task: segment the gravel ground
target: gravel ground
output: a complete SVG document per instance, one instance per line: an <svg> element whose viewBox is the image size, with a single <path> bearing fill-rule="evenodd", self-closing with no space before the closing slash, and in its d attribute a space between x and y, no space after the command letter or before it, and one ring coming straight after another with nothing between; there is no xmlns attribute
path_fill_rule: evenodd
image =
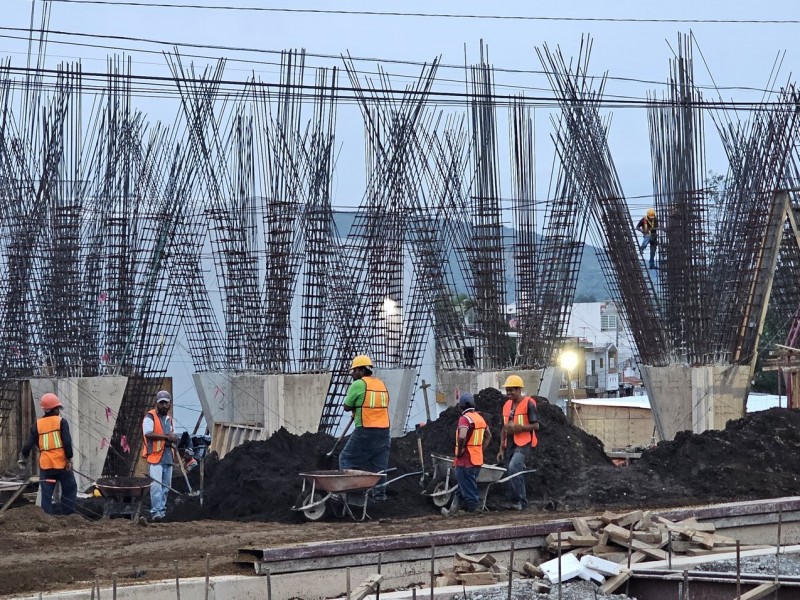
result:
<svg viewBox="0 0 800 600"><path fill-rule="evenodd" d="M565 582L562 588L562 600L637 600L625 595L614 594L610 595L602 595L597 592L598 587L593 583L585 581ZM511 600L552 600L558 598L558 590L556 586L552 587L549 594L533 592L533 582L529 580L514 580ZM508 600L507 584L502 586L494 586L490 589L470 591L465 594L455 594L448 600Z"/></svg>
<svg viewBox="0 0 800 600"><path fill-rule="evenodd" d="M756 557L749 557L741 559L741 572L751 574L761 574L774 575L776 571L776 556L772 554ZM796 554L781 554L779 565L781 575L789 575L800 576L800 555ZM724 560L711 563L707 563L697 566L694 570L710 572L736 572L736 560Z"/></svg>

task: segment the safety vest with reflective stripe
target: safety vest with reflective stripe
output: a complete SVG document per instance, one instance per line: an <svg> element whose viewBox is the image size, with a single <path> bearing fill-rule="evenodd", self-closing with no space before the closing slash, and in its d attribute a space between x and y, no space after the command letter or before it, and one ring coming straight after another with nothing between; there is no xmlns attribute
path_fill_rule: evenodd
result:
<svg viewBox="0 0 800 600"><path fill-rule="evenodd" d="M484 462L483 451L483 443L487 424L483 417L475 411L472 410L461 415L469 421L473 427L468 436L466 442L466 448L469 454L470 462L475 466L482 466ZM456 432L456 457L458 454L458 429Z"/></svg>
<svg viewBox="0 0 800 600"><path fill-rule="evenodd" d="M148 463L153 464L159 464L161 460L166 444L165 440L153 440L144 435L144 443L142 456L146 458ZM164 435L164 431L156 409L152 409L146 413L152 416L154 423L154 429L152 433L160 435ZM169 415L166 418L169 423Z"/></svg>
<svg viewBox="0 0 800 600"><path fill-rule="evenodd" d="M526 425L530 424L528 417L528 402L532 402L535 408L537 404L534 398L527 396L522 399L517 406L514 413L514 423L520 425ZM517 446L522 447L528 444L535 448L539 442L535 431L525 431L523 432L514 434L514 441ZM508 400L505 404L503 410L503 421L504 425L509 422L512 405L512 400Z"/></svg>
<svg viewBox="0 0 800 600"><path fill-rule="evenodd" d="M40 451L39 464L41 469L67 469L68 461L63 445L63 441L61 435L61 417L56 415L46 416L37 420L38 446Z"/></svg>
<svg viewBox="0 0 800 600"><path fill-rule="evenodd" d="M389 409L389 395L385 384L379 379L373 376L366 376L361 379L366 383L366 388L363 401L359 407L361 411L361 426L365 428L390 428Z"/></svg>

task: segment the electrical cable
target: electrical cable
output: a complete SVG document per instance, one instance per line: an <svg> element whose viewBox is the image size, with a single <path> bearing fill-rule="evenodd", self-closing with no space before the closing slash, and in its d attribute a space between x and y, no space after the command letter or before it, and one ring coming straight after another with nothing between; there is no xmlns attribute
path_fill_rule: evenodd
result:
<svg viewBox="0 0 800 600"><path fill-rule="evenodd" d="M204 5L181 3L162 3L126 0L48 0L54 3L166 8L201 9L279 13L315 14L330 15L371 16L465 19L515 21L564 22L596 22L646 24L753 24L788 25L800 23L798 19L698 19L614 17L584 17L512 15L404 12L394 11L363 11L336 9L320 9L269 7L253 7L222 5Z"/></svg>

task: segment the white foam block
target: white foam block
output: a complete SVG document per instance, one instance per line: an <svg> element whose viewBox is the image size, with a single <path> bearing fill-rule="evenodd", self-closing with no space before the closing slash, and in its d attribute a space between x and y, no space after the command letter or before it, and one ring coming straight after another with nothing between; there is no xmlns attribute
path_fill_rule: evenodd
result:
<svg viewBox="0 0 800 600"><path fill-rule="evenodd" d="M561 556L561 577L560 581L566 581L578 576L582 571L583 567L575 556L571 554L566 554ZM539 566L544 572L548 579L553 583L559 583L559 559L557 558L543 563Z"/></svg>

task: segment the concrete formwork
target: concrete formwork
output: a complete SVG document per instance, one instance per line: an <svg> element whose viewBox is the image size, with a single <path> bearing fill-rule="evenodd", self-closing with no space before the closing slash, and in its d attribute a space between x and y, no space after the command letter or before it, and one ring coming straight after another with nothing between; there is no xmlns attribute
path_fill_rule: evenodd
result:
<svg viewBox="0 0 800 600"><path fill-rule="evenodd" d="M538 395L545 397L554 405L558 404L560 390L564 372L563 368L556 366L548 366L543 372L540 385L539 386Z"/></svg>
<svg viewBox="0 0 800 600"><path fill-rule="evenodd" d="M477 393L486 388L493 388L503 391L502 385L510 374L515 374L521 376L525 384L525 393L532 395L538 394L544 371L540 370L519 370L497 371L461 371L450 370L437 372L437 392L443 393L448 406L454 405L456 401L456 391Z"/></svg>
<svg viewBox="0 0 800 600"><path fill-rule="evenodd" d="M386 386L389 393L390 403L391 437L401 437L405 432L405 426L409 410L412 389L416 375L415 371L408 369L383 369L375 368L374 375L382 380Z"/></svg>
<svg viewBox="0 0 800 600"><path fill-rule="evenodd" d="M269 434L285 426L293 433L316 432L330 381L330 373L298 374L267 374L216 372L193 373L194 382L208 426L213 429L214 422L233 423L264 427Z"/></svg>
<svg viewBox="0 0 800 600"><path fill-rule="evenodd" d="M640 372L647 391L660 440L672 440L677 432L687 430L698 433L711 429L722 429L729 420L744 417L745 405L750 385L751 367L746 365L688 367L683 365L671 365L664 367L642 366Z"/></svg>
<svg viewBox="0 0 800 600"><path fill-rule="evenodd" d="M79 491L85 489L101 476L108 452L118 413L126 387L128 378L123 376L104 376L84 378L39 378L30 380L30 388L34 401L37 419L44 415L38 402L42 395L49 392L56 393L64 407L60 413L68 422L73 443L73 467L88 477L75 473Z"/></svg>

